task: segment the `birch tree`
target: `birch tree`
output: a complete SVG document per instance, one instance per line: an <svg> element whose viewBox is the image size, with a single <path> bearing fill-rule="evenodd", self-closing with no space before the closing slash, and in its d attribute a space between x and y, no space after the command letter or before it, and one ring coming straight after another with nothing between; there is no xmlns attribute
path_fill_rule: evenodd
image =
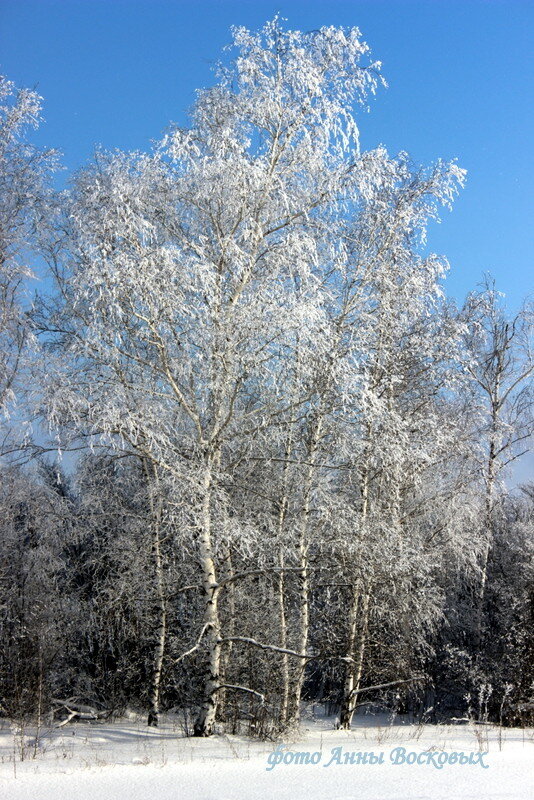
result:
<svg viewBox="0 0 534 800"><path fill-rule="evenodd" d="M354 536L341 529L339 543L353 553L353 558L343 560L353 565L346 578L353 588L348 610L348 644L345 658L347 666L341 724L348 728L360 688L374 585L389 580L383 570L386 551L397 553L397 566L403 559L398 547L405 540L414 575L418 559L405 521L412 516L415 495L430 464L435 465L445 454L453 438L440 428L439 397L455 383L455 340L459 337L452 321L440 307L440 281L447 263L433 254L421 256L428 221L436 216L440 205L449 206L463 179L463 172L454 164L439 163L428 171L412 169L403 155L392 160L371 201L361 208L346 236L347 264L340 286L336 324L343 356L338 366L338 381L335 393L339 430L335 441L349 470L344 481L353 511Z"/></svg>
<svg viewBox="0 0 534 800"><path fill-rule="evenodd" d="M488 562L492 546L495 508L498 503L502 478L508 466L529 451L534 430L533 399L534 350L533 337L533 325L534 315L531 303L527 302L514 317L508 316L493 282L488 277L481 290L470 294L463 309L466 331L464 339L465 349L464 366L471 380L471 394L475 428L474 434L481 448L478 467L484 495L484 527L486 541L480 564L477 620L477 638L481 635L482 613L485 591Z"/></svg>
<svg viewBox="0 0 534 800"><path fill-rule="evenodd" d="M39 238L50 224L51 195L50 175L58 167L55 151L42 151L30 143L29 131L40 123L41 99L36 92L25 89L16 89L15 85L4 76L0 76L0 416L4 424L0 429L0 454L11 452L20 444L20 432L12 437L7 421L13 413L13 405L17 390L25 383L21 378L27 369L28 353L35 342L24 306L28 307L27 294L27 281L33 275L29 259L38 249Z"/></svg>

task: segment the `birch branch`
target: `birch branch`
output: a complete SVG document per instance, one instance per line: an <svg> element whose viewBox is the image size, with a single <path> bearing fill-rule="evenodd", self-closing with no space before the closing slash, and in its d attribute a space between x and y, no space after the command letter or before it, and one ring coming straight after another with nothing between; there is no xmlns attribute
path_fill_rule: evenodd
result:
<svg viewBox="0 0 534 800"><path fill-rule="evenodd" d="M302 654L292 650L262 643L252 638L246 637L236 636L234 637L227 637L219 640L220 643L233 642L242 642L250 644L261 649L293 656L297 658L306 659L313 659L317 656L309 654Z"/></svg>
<svg viewBox="0 0 534 800"><path fill-rule="evenodd" d="M222 689L229 689L239 691L241 691L255 695L259 698L261 703L264 704L265 700L265 696L261 693L257 691L244 686L227 684L222 684L216 688L215 691L218 691Z"/></svg>
<svg viewBox="0 0 534 800"><path fill-rule="evenodd" d="M418 675L409 679L394 681L386 683L368 687L361 689L354 689L350 694L351 698L356 695L366 692L377 690L408 683L414 682L422 679L425 677L422 675Z"/></svg>
<svg viewBox="0 0 534 800"><path fill-rule="evenodd" d="M194 646L187 651L183 653L177 658L172 660L172 664L177 664L186 657L190 655L198 649L205 634L207 629L211 626L207 622L203 627L197 640Z"/></svg>

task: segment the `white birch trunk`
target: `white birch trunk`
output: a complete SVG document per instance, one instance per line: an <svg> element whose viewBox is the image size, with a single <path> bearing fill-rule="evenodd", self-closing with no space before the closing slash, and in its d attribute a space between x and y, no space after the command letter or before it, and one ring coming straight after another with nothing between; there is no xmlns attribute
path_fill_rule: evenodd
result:
<svg viewBox="0 0 534 800"><path fill-rule="evenodd" d="M292 421L290 425L285 447L283 474L283 493L280 503L277 530L280 547L283 548L283 535L288 506L288 485L289 460L292 450L293 442ZM278 579L278 590L277 594L280 636L280 645L281 649L287 649L288 641L287 619L285 605L285 582L283 549L280 550L279 563L280 571ZM281 685L280 722L284 727L288 720L290 685L289 657L287 653L283 653L281 667Z"/></svg>
<svg viewBox="0 0 534 800"><path fill-rule="evenodd" d="M235 585L232 580L227 586L228 598L227 596L228 618L228 622L227 631L225 625L225 633L229 638L235 636ZM223 684L227 683L226 678L234 642L230 641L225 643L221 652L220 671L220 683ZM230 548L228 548L224 560L225 565L224 574L224 579L231 579L234 574L233 566ZM221 689L219 693L218 708L218 719L224 719L226 702L226 689Z"/></svg>
<svg viewBox="0 0 534 800"><path fill-rule="evenodd" d="M349 631L347 653L347 662L340 713L340 727L344 729L350 729L355 708L357 696L356 692L359 687L363 666L370 594L369 589L361 596L361 584L359 580L355 584L349 609ZM367 452L361 485L361 497L362 501L361 516L361 538L365 535L368 514L369 500L369 452ZM371 425L367 425L368 449L371 445ZM360 635L358 640L358 627L360 631Z"/></svg>
<svg viewBox="0 0 534 800"><path fill-rule="evenodd" d="M298 585L297 603L298 607L298 635L296 651L304 657L308 650L309 628L309 582L308 559L309 535L309 516L311 508L311 502L312 484L323 419L318 413L310 438L307 456L309 464L305 479L303 503L297 541L297 558L298 570L296 574ZM293 723L298 722L300 711L300 703L305 674L306 660L303 658L296 670L289 703L288 722Z"/></svg>
<svg viewBox="0 0 534 800"><path fill-rule="evenodd" d="M149 698L150 704L147 725L153 727L158 727L160 708L160 690L163 660L164 656L167 632L167 623L166 602L163 578L163 570L159 532L159 525L156 525L156 529L154 545L154 551L156 574L157 606L157 632L154 656L154 666Z"/></svg>
<svg viewBox="0 0 534 800"><path fill-rule="evenodd" d="M151 515L154 527L153 552L155 577L157 626L154 653L153 669L149 694L149 709L147 725L151 727L158 727L160 710L160 691L162 670L167 634L167 616L164 577L160 530L161 516L161 492L157 490L155 500L151 482L152 478L157 485L157 474L155 468L152 474L145 460L144 465L148 484Z"/></svg>
<svg viewBox="0 0 534 800"><path fill-rule="evenodd" d="M352 661L348 664L344 687L344 691L340 714L340 727L344 729L350 729L357 702L358 693L360 686L367 642L370 598L372 592L368 587L360 601L359 592L355 597L351 610L351 616L354 626L352 633L352 649L350 655ZM356 634L357 621L361 629L357 638Z"/></svg>
<svg viewBox="0 0 534 800"><path fill-rule="evenodd" d="M290 688L289 685L289 659L287 653L283 653L281 657L282 661L281 668L281 683L280 722L284 727L287 722L288 717L289 697ZM287 621L285 607L285 581L284 572L280 571L278 579L278 602L280 637L280 647L287 650L287 643L288 639L287 630ZM280 555L279 563L282 571L284 564L283 555Z"/></svg>
<svg viewBox="0 0 534 800"><path fill-rule="evenodd" d="M208 459L203 478L202 489L203 493L201 507L199 545L202 574L203 604L204 602L203 621L206 631L205 641L208 652L208 665L201 708L194 725L194 735L198 737L206 737L211 735L214 731L220 685L220 658L221 654L220 627L218 608L218 591L212 545L211 515L212 469L212 460Z"/></svg>

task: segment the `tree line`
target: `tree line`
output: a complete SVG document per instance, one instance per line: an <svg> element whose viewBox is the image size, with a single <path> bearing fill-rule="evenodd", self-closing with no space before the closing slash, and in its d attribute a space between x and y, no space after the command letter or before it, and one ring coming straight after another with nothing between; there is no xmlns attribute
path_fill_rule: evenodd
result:
<svg viewBox="0 0 534 800"><path fill-rule="evenodd" d="M427 249L427 227L452 203L466 176L454 161L421 167L381 146L362 152L356 115L383 81L358 30L329 27L308 33L285 31L276 17L257 32L233 29L234 60L219 66L215 85L198 93L189 128L172 127L150 153L98 152L61 192L52 188L58 155L32 146L26 130L40 119L40 97L1 80L0 183L1 496L0 539L0 712L13 717L60 710L146 708L148 725L157 725L161 710L183 709L196 736L209 736L218 724L271 736L297 724L303 700L327 701L338 711L340 727L350 728L356 709L378 703L431 719L460 713L511 720L528 717L533 661L532 525L534 513L532 484L512 492L504 481L509 464L526 452L532 431L532 306L510 316L489 277L458 307L442 291L448 262ZM46 262L52 286L30 299L25 292L32 257Z"/></svg>

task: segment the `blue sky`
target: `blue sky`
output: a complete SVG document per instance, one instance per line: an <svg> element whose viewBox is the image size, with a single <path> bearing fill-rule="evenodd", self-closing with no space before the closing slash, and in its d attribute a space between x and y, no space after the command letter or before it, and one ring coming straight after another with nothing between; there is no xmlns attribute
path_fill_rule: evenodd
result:
<svg viewBox="0 0 534 800"><path fill-rule="evenodd" d="M98 143L108 148L147 149L172 120L184 124L196 89L213 83L211 68L228 40L232 23L257 28L279 11L291 28L310 29L329 24L360 27L390 86L372 101L371 113L359 117L364 148L384 143L391 151L407 150L415 161L427 163L439 157L456 158L468 171L468 182L452 213L430 231L431 248L448 256L452 267L446 291L459 298L479 281L484 270L493 273L512 310L532 288L533 220L533 66L531 39L534 20L534 3L524 0L456 2L452 0L358 0L326 3L321 0L192 1L76 0L0 0L0 70L21 86L36 86L45 99L44 114L46 121L35 137L40 144L60 148L69 171L82 166Z"/></svg>

